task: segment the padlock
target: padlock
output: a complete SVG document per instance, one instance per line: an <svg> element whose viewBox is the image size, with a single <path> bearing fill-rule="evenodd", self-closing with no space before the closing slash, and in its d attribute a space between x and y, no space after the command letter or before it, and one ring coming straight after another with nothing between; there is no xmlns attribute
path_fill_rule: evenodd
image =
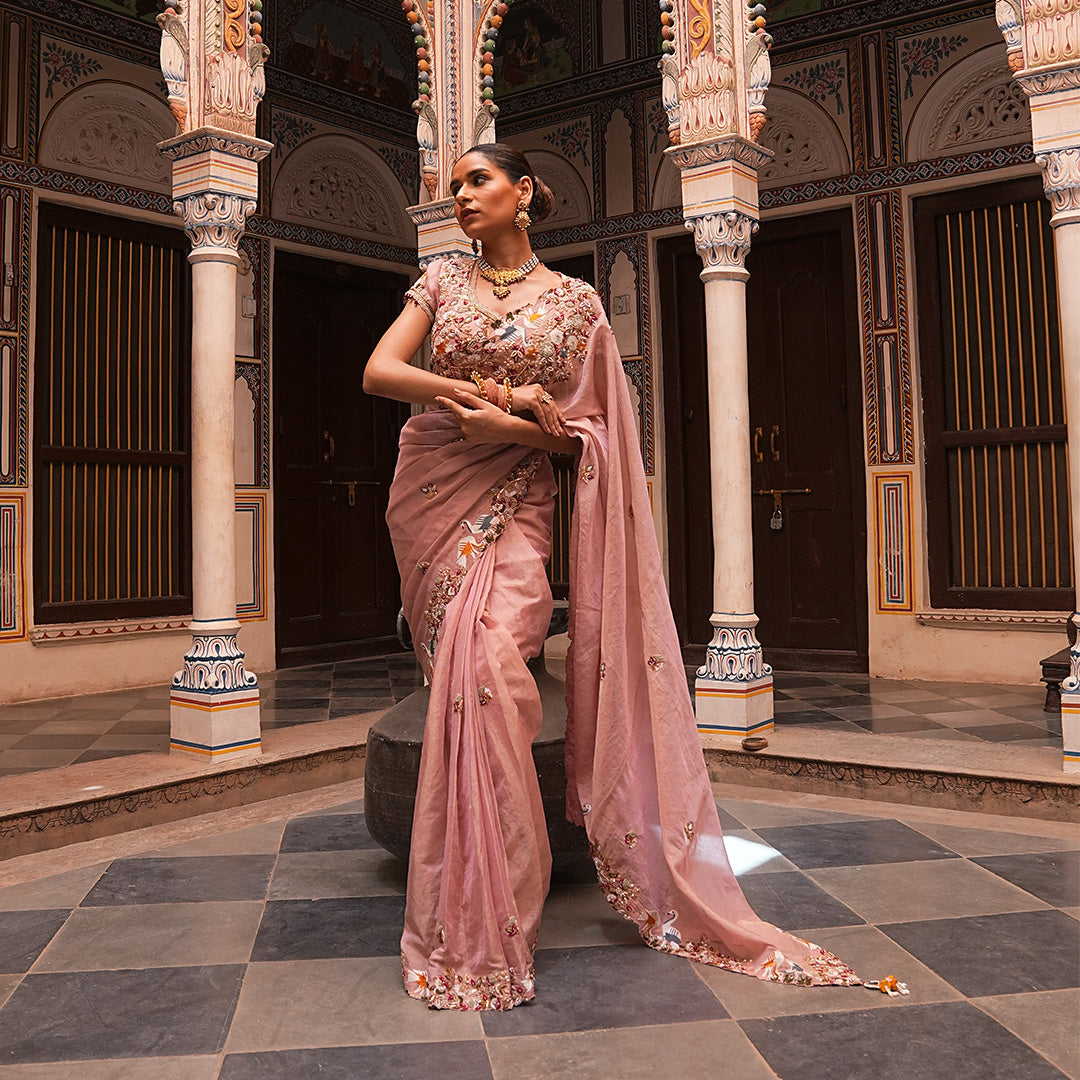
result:
<svg viewBox="0 0 1080 1080"><path fill-rule="evenodd" d="M775 531L780 531L783 527L783 515L781 510L778 508L773 511L770 520L770 528Z"/></svg>

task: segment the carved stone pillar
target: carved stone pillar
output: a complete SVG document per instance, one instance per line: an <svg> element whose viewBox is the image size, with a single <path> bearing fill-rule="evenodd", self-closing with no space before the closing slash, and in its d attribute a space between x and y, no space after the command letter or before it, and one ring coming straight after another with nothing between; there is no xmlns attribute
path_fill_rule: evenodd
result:
<svg viewBox="0 0 1080 1080"><path fill-rule="evenodd" d="M681 170L684 217L703 262L706 322L712 515L714 544L712 639L695 684L698 729L707 740L725 743L773 728L773 681L756 635L758 618L754 612L746 313L746 258L758 221L758 172L772 155L755 141L765 122L763 99L770 75L764 5L747 6L744 0L719 0L710 6L697 0L661 0L662 22L666 30L665 55L660 62L669 127L678 144L666 151Z"/></svg>
<svg viewBox="0 0 1080 1080"><path fill-rule="evenodd" d="M471 146L495 140L494 74L491 59L508 6L503 0L479 0L475 3L429 3L424 0L403 0L402 7L414 34L418 73L418 97L412 106L418 117L417 136L426 201L409 209L418 230L418 257L422 266L438 256L470 252L470 243L457 226L448 187L454 162Z"/></svg>
<svg viewBox="0 0 1080 1080"><path fill-rule="evenodd" d="M234 447L235 304L239 241L258 196L258 162L273 146L254 137L255 110L263 90L262 64L267 51L261 42L261 0L187 0L166 0L166 11L158 18L163 31L161 56L170 106L182 133L158 146L173 165L174 210L182 216L191 243L192 289L191 455L193 620L191 646L171 685L171 751L215 759L256 755L262 750L257 676L244 670L244 655L237 644Z"/></svg>
<svg viewBox="0 0 1080 1080"><path fill-rule="evenodd" d="M1072 622L1078 633L1070 651L1071 667L1069 676L1062 684L1063 759L1065 771L1080 772L1080 7L1072 0L997 0L997 21L1006 41L1010 67L1030 101L1035 159L1043 171L1044 189L1051 203L1058 291L1060 348L1067 424L1067 454L1070 483L1073 577L1078 589Z"/></svg>

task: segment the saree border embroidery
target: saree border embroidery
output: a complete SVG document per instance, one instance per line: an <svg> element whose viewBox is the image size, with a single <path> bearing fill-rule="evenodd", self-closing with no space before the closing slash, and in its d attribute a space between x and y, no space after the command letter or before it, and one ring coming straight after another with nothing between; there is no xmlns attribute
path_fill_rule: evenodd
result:
<svg viewBox="0 0 1080 1080"><path fill-rule="evenodd" d="M426 636L421 645L432 669L434 664L440 630L449 604L459 592L471 567L499 537L528 493L537 470L546 455L542 450L531 454L512 470L492 489L489 510L472 522L463 519L461 526L464 536L458 547L458 558L454 567L444 566L439 569L425 609L425 624Z"/></svg>
<svg viewBox="0 0 1080 1080"><path fill-rule="evenodd" d="M413 998L426 1001L433 1008L473 1011L490 1010L505 1011L535 997L535 970L531 963L523 975L511 968L490 975L472 976L451 970L442 975L430 975L426 972L407 967L403 959L403 975L406 991Z"/></svg>
<svg viewBox="0 0 1080 1080"><path fill-rule="evenodd" d="M808 986L816 984L852 986L861 985L863 980L837 956L820 947L796 938L807 948L809 969L794 963L776 949L759 975L747 963L720 951L714 943L703 937L696 941L684 942L676 925L678 913L671 909L662 916L659 912L647 910L640 900L640 887L618 871L612 862L606 859L597 844L590 844L590 853L597 869L599 883L607 901L623 916L637 925L645 943L656 950L677 955L712 966L778 983Z"/></svg>

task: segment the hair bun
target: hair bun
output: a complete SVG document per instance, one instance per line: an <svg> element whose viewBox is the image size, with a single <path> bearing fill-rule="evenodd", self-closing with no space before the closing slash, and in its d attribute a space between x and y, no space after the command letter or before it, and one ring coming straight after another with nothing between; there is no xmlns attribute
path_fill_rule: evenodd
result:
<svg viewBox="0 0 1080 1080"><path fill-rule="evenodd" d="M533 176L534 189L531 201L528 209L531 217L535 220L540 221L547 217L554 210L556 201L551 189L540 178Z"/></svg>

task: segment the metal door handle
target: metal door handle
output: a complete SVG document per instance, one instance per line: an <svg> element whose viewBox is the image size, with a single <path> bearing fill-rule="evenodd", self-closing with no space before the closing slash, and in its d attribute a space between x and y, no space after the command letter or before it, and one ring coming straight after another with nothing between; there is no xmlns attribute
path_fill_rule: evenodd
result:
<svg viewBox="0 0 1080 1080"><path fill-rule="evenodd" d="M333 461L336 453L336 446L335 441L329 430L324 430L323 437L327 442L327 448L324 452L324 463L329 463Z"/></svg>
<svg viewBox="0 0 1080 1080"><path fill-rule="evenodd" d="M779 461L781 456L780 451L776 449L776 439L779 434L779 429L778 425L773 425L770 434L770 449L773 461Z"/></svg>
<svg viewBox="0 0 1080 1080"><path fill-rule="evenodd" d="M764 456L759 447L759 441L763 434L763 429L760 427L755 427L753 435L753 450L755 461L760 462L764 461Z"/></svg>

